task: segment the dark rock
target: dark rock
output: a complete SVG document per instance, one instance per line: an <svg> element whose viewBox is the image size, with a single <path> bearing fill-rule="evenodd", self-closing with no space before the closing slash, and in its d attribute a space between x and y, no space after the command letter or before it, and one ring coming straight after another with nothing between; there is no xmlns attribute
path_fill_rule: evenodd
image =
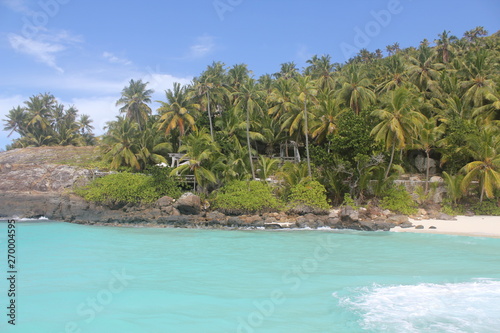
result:
<svg viewBox="0 0 500 333"><path fill-rule="evenodd" d="M155 202L155 206L160 209L160 210L165 211L169 210L171 213L171 208L175 200L172 198L168 196L164 196L160 198Z"/></svg>
<svg viewBox="0 0 500 333"><path fill-rule="evenodd" d="M438 229L434 226L430 226L429 229Z"/></svg>
<svg viewBox="0 0 500 333"><path fill-rule="evenodd" d="M387 218L387 221L393 223L397 225L400 225L404 223L409 221L409 220L408 216L404 215L394 215Z"/></svg>
<svg viewBox="0 0 500 333"><path fill-rule="evenodd" d="M399 225L399 227L404 228L408 228L413 227L413 224L412 223L408 221L409 222L404 222Z"/></svg>
<svg viewBox="0 0 500 333"><path fill-rule="evenodd" d="M201 201L200 197L191 193L186 193L180 197L174 205L175 208L178 209L181 214L191 215L195 215L200 213L201 211Z"/></svg>
<svg viewBox="0 0 500 333"><path fill-rule="evenodd" d="M415 229L424 229L424 226L422 225L419 225L415 226Z"/></svg>
<svg viewBox="0 0 500 333"><path fill-rule="evenodd" d="M447 214L443 213L440 213L436 218L440 220L456 220L456 218Z"/></svg>
<svg viewBox="0 0 500 333"><path fill-rule="evenodd" d="M289 215L290 214L303 215L309 214L322 215L327 215L329 212L326 210L311 206L302 204L299 204L288 210Z"/></svg>
<svg viewBox="0 0 500 333"><path fill-rule="evenodd" d="M358 211L354 210L351 206L343 206L340 213L340 218L342 222L354 222L359 220L359 215Z"/></svg>

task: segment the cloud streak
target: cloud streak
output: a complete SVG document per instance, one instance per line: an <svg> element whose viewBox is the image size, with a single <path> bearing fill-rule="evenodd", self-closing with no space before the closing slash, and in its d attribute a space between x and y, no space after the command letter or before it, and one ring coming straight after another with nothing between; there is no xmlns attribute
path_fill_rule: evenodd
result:
<svg viewBox="0 0 500 333"><path fill-rule="evenodd" d="M215 49L215 45L214 38L213 36L206 35L202 35L204 36L201 36L196 39L196 43L190 46L189 55L188 53L188 58L201 58L209 54Z"/></svg>
<svg viewBox="0 0 500 333"><path fill-rule="evenodd" d="M40 34L33 38L24 37L18 34L12 33L8 34L8 40L11 47L17 52L30 56L35 59L35 61L42 63L56 70L61 73L65 72L57 63L57 55L64 51L69 47L81 42L82 40L80 37L72 35L65 31L61 31L53 34L48 33Z"/></svg>

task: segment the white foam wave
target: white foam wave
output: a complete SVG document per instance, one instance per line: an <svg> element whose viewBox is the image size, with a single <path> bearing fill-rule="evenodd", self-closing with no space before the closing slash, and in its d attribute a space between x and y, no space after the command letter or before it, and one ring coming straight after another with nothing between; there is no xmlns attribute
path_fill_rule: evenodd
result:
<svg viewBox="0 0 500 333"><path fill-rule="evenodd" d="M500 322L500 281L489 279L476 279L470 282L437 284L425 283L416 285L376 286L354 290L356 296L340 297L334 292L333 296L338 298L341 306L362 316L360 323L361 327L372 332L433 332L437 333L444 332L448 333L469 332L499 332Z"/></svg>
<svg viewBox="0 0 500 333"><path fill-rule="evenodd" d="M20 221L27 221L42 220L50 220L47 218L48 217L42 216L38 218L22 218L18 220Z"/></svg>

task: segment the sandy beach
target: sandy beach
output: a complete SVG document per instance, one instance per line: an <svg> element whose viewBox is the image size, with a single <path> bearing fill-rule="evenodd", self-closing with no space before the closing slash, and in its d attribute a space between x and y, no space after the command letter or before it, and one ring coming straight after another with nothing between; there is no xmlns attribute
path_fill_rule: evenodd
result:
<svg viewBox="0 0 500 333"><path fill-rule="evenodd" d="M455 220L436 220L432 219L426 220L421 220L409 219L415 226L422 225L424 229L416 229L415 227L407 228L396 227L391 229L391 231L396 232L430 233L459 235L470 236L489 237L500 238L500 216L457 216ZM428 229L432 226L437 228L435 229Z"/></svg>

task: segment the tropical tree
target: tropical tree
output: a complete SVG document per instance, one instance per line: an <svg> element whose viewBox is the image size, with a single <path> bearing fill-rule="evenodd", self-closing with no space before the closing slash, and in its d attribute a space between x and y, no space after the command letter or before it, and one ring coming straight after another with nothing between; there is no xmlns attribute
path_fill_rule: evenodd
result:
<svg viewBox="0 0 500 333"><path fill-rule="evenodd" d="M151 102L151 96L154 91L146 88L148 83L140 80L135 81L131 79L128 86L124 87L121 93L121 98L116 103L117 107L121 105L120 112L125 113L127 118L132 120L138 124L140 130L142 130L148 118L151 114L151 108L146 104Z"/></svg>
<svg viewBox="0 0 500 333"><path fill-rule="evenodd" d="M433 149L437 147L439 141L443 135L445 130L444 123L437 125L438 121L434 117L426 120L423 124L423 126L419 129L412 145L413 148L423 150L426 155L426 175L425 194L428 194L429 184L430 160L431 160L430 155Z"/></svg>
<svg viewBox="0 0 500 333"><path fill-rule="evenodd" d="M234 92L235 99L235 103L236 107L242 110L245 110L246 116L246 120L247 146L249 157L252 175L252 179L256 179L255 171L253 163L252 154L252 150L250 140L250 122L251 116L257 113L257 112L262 113L262 108L258 102L264 98L264 93L259 88L255 80L253 79L248 79L245 83L240 86L238 90Z"/></svg>
<svg viewBox="0 0 500 333"><path fill-rule="evenodd" d="M180 83L174 83L173 90L169 89L165 91L167 102L157 101L162 105L157 110L160 115L158 122L159 131L164 129L166 137L170 134L172 130L177 129L181 138L183 137L188 129L196 130L195 119L196 114L199 109L199 104L195 104L190 98L186 87L181 87Z"/></svg>
<svg viewBox="0 0 500 333"><path fill-rule="evenodd" d="M415 137L418 130L426 120L424 115L417 111L418 105L417 101L413 95L405 88L399 88L389 92L385 100L384 109L379 109L372 112L372 115L379 118L380 122L375 126L371 132L375 139L384 143L386 148L391 150L391 157L384 177L387 178L391 169L394 158L395 149L404 149L411 140Z"/></svg>
<svg viewBox="0 0 500 333"><path fill-rule="evenodd" d="M179 149L180 152L184 152L185 154L181 159L181 164L170 172L172 176L190 174L194 175L197 184L202 191L206 190L208 185L216 183L217 179L212 169L216 169L216 164L220 159L220 152L219 147L212 139L208 132L203 128L187 135L183 144Z"/></svg>
<svg viewBox="0 0 500 333"><path fill-rule="evenodd" d="M472 135L467 138L468 147L466 147L475 160L467 164L462 169L465 174L461 184L461 188L464 193L469 189L471 183L475 180L479 181L480 193L480 202L482 202L485 194L489 198L493 198L495 189L500 188L500 134L498 128L494 129L485 129L478 135Z"/></svg>
<svg viewBox="0 0 500 333"><path fill-rule="evenodd" d="M457 37L452 35L449 35L450 31L448 31L444 30L443 33L439 34L438 35L439 38L435 40L436 46L437 44L436 49L440 58L442 62L446 64L450 61L450 57L454 50L453 43L453 42L457 41Z"/></svg>
<svg viewBox="0 0 500 333"><path fill-rule="evenodd" d="M110 166L113 169L117 169L120 167L130 167L140 171L141 165L136 155L139 150L138 140L137 139L140 132L138 123L129 118L117 117L117 120L112 122L108 122L108 130L103 139L104 156L111 161Z"/></svg>
<svg viewBox="0 0 500 333"><path fill-rule="evenodd" d="M376 98L371 86L371 82L366 73L358 64L352 64L343 70L339 80L341 87L338 93L338 97L358 115L364 107L375 102Z"/></svg>

